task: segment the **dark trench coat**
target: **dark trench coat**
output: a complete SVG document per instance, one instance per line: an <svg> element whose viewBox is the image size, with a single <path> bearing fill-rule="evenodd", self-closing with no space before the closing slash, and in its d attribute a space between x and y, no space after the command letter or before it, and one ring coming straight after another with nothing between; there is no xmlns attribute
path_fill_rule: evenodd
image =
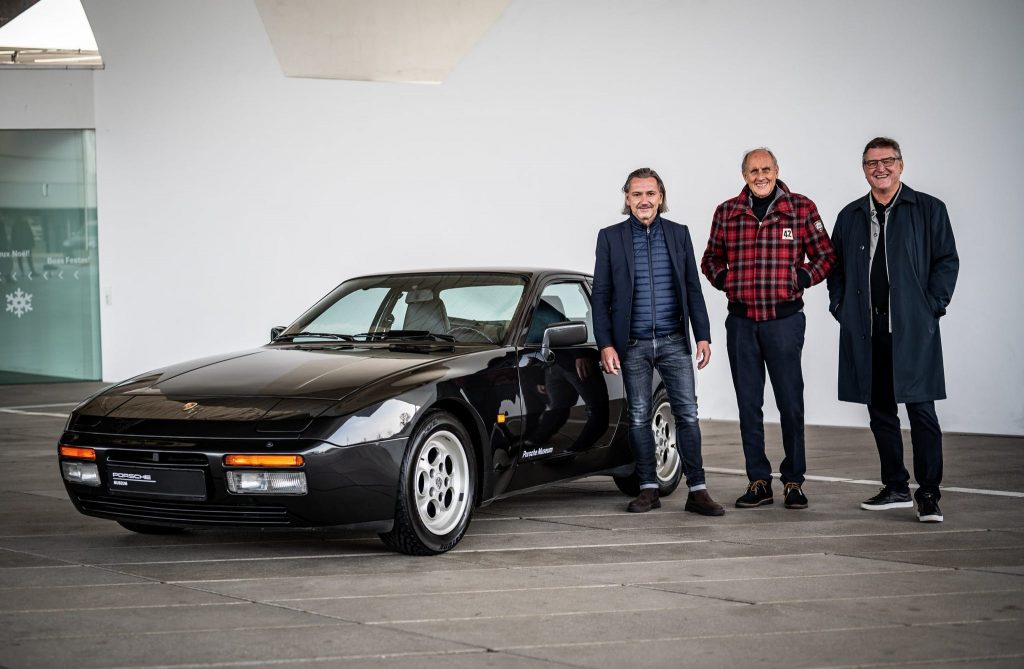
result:
<svg viewBox="0 0 1024 669"><path fill-rule="evenodd" d="M929 195L914 191L904 183L899 196L893 204L886 222L886 252L890 286L890 310L893 344L894 390L897 403L913 403L946 398L939 320L946 311L954 290L959 268L959 261L949 217L943 202ZM839 214L831 236L838 257L836 265L827 280L831 312L840 324L838 395L841 401L870 403L872 381L872 362L870 284L870 219L869 196L864 196L846 206Z"/></svg>

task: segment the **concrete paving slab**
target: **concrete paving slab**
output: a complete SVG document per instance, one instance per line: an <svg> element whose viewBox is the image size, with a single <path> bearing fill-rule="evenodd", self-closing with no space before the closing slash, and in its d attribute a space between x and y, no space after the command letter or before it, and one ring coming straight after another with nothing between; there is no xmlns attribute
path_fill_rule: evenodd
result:
<svg viewBox="0 0 1024 669"><path fill-rule="evenodd" d="M763 604L803 603L820 600L884 598L897 598L901 596L917 596L923 591L932 595L940 593L994 593L1017 592L1024 598L1024 578L1011 580L1002 575L965 570L944 570L925 569L918 571L903 571L880 573L846 574L827 574L732 580L706 580L681 583L661 583L650 586L670 591L743 602Z"/></svg>
<svg viewBox="0 0 1024 669"><path fill-rule="evenodd" d="M551 615L566 614L598 615L609 611L622 612L631 611L641 616L670 609L712 607L720 604L704 598L621 585L576 585L564 587L444 594L413 594L406 596L303 600L288 602L292 606L349 620L371 623L385 623L441 621L453 624L463 620L499 619L510 620L535 617L539 608Z"/></svg>
<svg viewBox="0 0 1024 669"><path fill-rule="evenodd" d="M972 624L970 629L978 638L977 644L981 649L990 647L989 639L995 639L1015 643L1019 641L1024 633L1024 624L1021 617L1021 612L1018 607L1014 612L1007 611L1007 618L995 620L986 620L978 624Z"/></svg>
<svg viewBox="0 0 1024 669"><path fill-rule="evenodd" d="M757 544L785 541L793 550L814 551L830 550L836 552L863 554L868 553L874 554L912 552L944 551L954 549L990 550L1009 548L1024 549L1024 538L1013 534L979 528L954 529L942 523L920 523L916 521L906 531L894 534L888 526L872 534L842 534L838 532L824 536L788 536L765 539L748 539L750 543Z"/></svg>
<svg viewBox="0 0 1024 669"><path fill-rule="evenodd" d="M252 559L246 556L245 549L240 547L236 557L215 561L158 561L134 563L113 563L106 566L119 572L167 582L195 580L210 580L240 578L278 578L284 576L325 576L367 573L387 573L395 575L447 570L452 568L454 558L448 555L437 556L432 558L420 558L400 555L382 550L377 553L345 553L311 554L300 557L261 559Z"/></svg>
<svg viewBox="0 0 1024 669"><path fill-rule="evenodd" d="M576 528L570 531L559 532L494 534L469 536L459 545L458 554L475 551L490 550L523 550L583 546L642 546L650 541L651 530L624 529L613 531ZM684 528L680 528L674 533L664 539L682 544L704 541L701 537L694 536Z"/></svg>
<svg viewBox="0 0 1024 669"><path fill-rule="evenodd" d="M198 665L203 667L223 663L255 666L279 664L297 659L334 658L340 663L348 659L420 652L434 653L466 649L466 645L378 627L336 622L308 627L245 629L226 633L220 630L163 633L156 629L144 635L107 635L99 632L65 643L57 643L49 638L0 643L0 667L74 667L79 668Z"/></svg>
<svg viewBox="0 0 1024 669"><path fill-rule="evenodd" d="M142 583L149 582L142 578L121 574L105 569L88 566L66 564L52 567L36 567L0 569L0 596L6 596L7 590L19 588L49 587L53 588L69 586L80 587L85 586Z"/></svg>
<svg viewBox="0 0 1024 669"><path fill-rule="evenodd" d="M466 535L467 538L494 535L506 536L513 534L538 534L560 532L584 531L592 528L588 525L574 522L561 522L556 520L492 517L486 517L474 516Z"/></svg>
<svg viewBox="0 0 1024 669"><path fill-rule="evenodd" d="M949 658L969 663L985 658L1016 659L1019 655L1008 642L996 643L991 648L979 649L969 631L927 627L913 628L874 627L834 628L819 626L814 630L759 633L743 632L656 639L641 637L635 640L615 641L597 644L556 646L515 649L517 654L570 663L574 666L599 668L617 666L662 668L666 666L716 667L763 666L795 668L826 667L837 669L844 667L907 666L910 657L921 666L944 666Z"/></svg>
<svg viewBox="0 0 1024 669"><path fill-rule="evenodd" d="M1020 632L1024 634L1024 592L1017 589L1005 590L997 588L983 591L969 590L938 594L928 591L916 593L905 593L842 597L831 599L807 600L784 606L834 615L878 624L903 625L933 623L937 624L982 623L1002 621L1017 625Z"/></svg>
<svg viewBox="0 0 1024 669"><path fill-rule="evenodd" d="M447 562L448 570L436 569L398 575L389 572L373 573L344 573L328 576L293 576L278 578L245 578L221 580L183 581L177 583L225 595L275 602L353 597L401 597L409 595L472 593L485 598L492 592L510 590L531 590L581 585L580 580L571 572L554 573L549 568L468 568L457 563Z"/></svg>
<svg viewBox="0 0 1024 669"><path fill-rule="evenodd" d="M107 541L96 541L94 537L80 545L75 541L63 548L50 548L47 552L55 558L98 565L130 565L187 561L212 562L237 558L239 548L244 546L247 560L303 559L310 556L359 555L384 553L386 549L376 538L359 542L337 543L292 539L264 542L256 534L249 543L243 539L230 542L215 541L201 542L179 535L166 542L147 536L134 534L125 530L106 537ZM0 541L4 545L38 545L38 541Z"/></svg>
<svg viewBox="0 0 1024 669"><path fill-rule="evenodd" d="M1016 566L1008 566L978 567L974 569L996 573L1019 575L1024 575L1024 565L1020 565Z"/></svg>
<svg viewBox="0 0 1024 669"><path fill-rule="evenodd" d="M201 605L188 605L127 607L7 613L0 614L0 624L9 636L22 642L47 639L71 645L77 640L100 634L104 636L145 635L158 631L162 634L196 631L206 633L218 631L229 632L251 629L273 629L279 632L289 628L323 626L336 627L339 621L305 612L275 606L238 601Z"/></svg>
<svg viewBox="0 0 1024 669"><path fill-rule="evenodd" d="M65 512L70 503L65 493L62 499L18 491L7 490L0 493L0 522L5 531L9 522L15 520L21 515L29 511L36 513L48 511L58 514Z"/></svg>
<svg viewBox="0 0 1024 669"><path fill-rule="evenodd" d="M849 556L819 553L815 554L789 554L768 559L762 556L755 557L678 559L653 562L635 561L616 564L589 565L585 568L561 567L558 572L570 573L582 582L616 583L660 586L664 585L697 583L750 584L752 588L762 581L779 581L820 576L838 577L866 574L893 574L938 572L942 569L895 562L888 562Z"/></svg>
<svg viewBox="0 0 1024 669"><path fill-rule="evenodd" d="M78 609L83 610L125 607L130 606L171 606L236 603L237 599L184 587L152 582L142 583L100 584L77 586L20 588L11 588L0 591L0 612L49 612Z"/></svg>
<svg viewBox="0 0 1024 669"><path fill-rule="evenodd" d="M435 654L418 653L405 656L393 656L354 659L346 658L343 665L348 669L566 669L566 663L519 656L510 653L496 652L483 649ZM308 662L288 663L287 667L323 667L329 660L312 660Z"/></svg>
<svg viewBox="0 0 1024 669"><path fill-rule="evenodd" d="M1007 545L1003 546L994 546L982 549L964 548L935 549L924 551L903 550L881 551L855 551L857 555L887 560L896 560L939 567L976 569L986 567L1024 566L1024 549L1019 545Z"/></svg>
<svg viewBox="0 0 1024 669"><path fill-rule="evenodd" d="M66 563L62 560L0 548L0 569L35 567L58 566Z"/></svg>
<svg viewBox="0 0 1024 669"><path fill-rule="evenodd" d="M777 555L781 549L768 545L758 546L739 543L700 541L685 539L659 539L652 537L646 541L629 544L610 541L604 543L572 546L537 547L532 549L469 549L454 551L450 554L450 559L479 566L502 566L511 562L527 566L597 564L639 560L677 559L683 556L690 558L761 556Z"/></svg>
<svg viewBox="0 0 1024 669"><path fill-rule="evenodd" d="M801 512L775 506L745 512L730 506L746 484L736 423L702 423L711 494L728 508L721 519L685 513L683 491L664 499L663 509L647 514L625 514L626 498L607 477L594 477L499 501L479 511L464 542L453 552L430 559L390 554L373 534L331 530L201 530L167 538L127 533L112 522L80 516L66 499L53 456L61 418L0 414L0 557L0 647L0 667L251 665L452 668L490 666L528 669L573 666L908 666L1024 666L1021 589L1024 572L1024 500L980 491L1024 491L1024 440L946 435L947 487L959 486L979 491L944 491L945 524L930 527L917 522L913 509L871 514L858 505L875 491L879 465L868 429L807 427L809 474L866 482L808 480L811 508ZM84 391L47 386L16 390L0 387L0 405L78 399ZM773 463L782 458L777 425L766 430Z"/></svg>
<svg viewBox="0 0 1024 669"><path fill-rule="evenodd" d="M856 619L827 613L797 611L782 616L778 607L761 607L732 602L710 600L705 606L692 606L690 601L680 600L685 606L650 611L616 610L568 612L558 614L545 612L519 616L502 616L478 619L449 618L416 622L386 623L387 627L425 634L433 637L455 639L478 646L569 662L570 655L536 654L530 650L540 647L559 648L607 647L632 644L637 640L672 640L690 637L796 633L823 627L838 628L869 627ZM610 660L603 666L634 666L630 661L614 662ZM676 666L663 656L660 661Z"/></svg>
<svg viewBox="0 0 1024 669"><path fill-rule="evenodd" d="M201 550L207 547L211 550L229 550L241 546L276 545L322 549L329 543L313 534L305 533L269 535L257 532L251 533L198 534L190 532L176 535L144 535L130 532L108 522L97 528L71 533L53 533L0 537L0 547L29 552L40 552L56 556L63 552L76 554L84 561L95 561L102 557L102 551L110 551L125 557L131 554L143 555L146 550ZM331 548L338 548L343 542L330 542ZM347 537L345 543L355 543L354 537Z"/></svg>
<svg viewBox="0 0 1024 669"><path fill-rule="evenodd" d="M1010 654L1001 658L989 658L975 657L965 660L947 660L941 664L942 669L1020 669L1021 664L1024 663L1024 655L1018 654ZM901 662L887 665L893 667L906 666L906 663Z"/></svg>

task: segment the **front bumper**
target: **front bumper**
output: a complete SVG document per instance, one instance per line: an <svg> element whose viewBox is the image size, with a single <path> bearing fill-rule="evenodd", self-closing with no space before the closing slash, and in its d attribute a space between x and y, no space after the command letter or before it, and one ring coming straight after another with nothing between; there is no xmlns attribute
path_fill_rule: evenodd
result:
<svg viewBox="0 0 1024 669"><path fill-rule="evenodd" d="M181 440L101 435L69 431L62 436L61 444L94 450L100 485L92 486L63 480L72 503L85 515L127 522L175 526L304 527L363 524L390 520L394 517L399 473L407 439L399 438L341 447L319 440L247 440L195 439ZM227 471L237 468L224 466L224 456L233 453L301 453L308 490L305 495L235 494L228 492ZM185 490L164 489L157 493L118 489L109 473L115 469L163 474L171 472L194 482Z"/></svg>

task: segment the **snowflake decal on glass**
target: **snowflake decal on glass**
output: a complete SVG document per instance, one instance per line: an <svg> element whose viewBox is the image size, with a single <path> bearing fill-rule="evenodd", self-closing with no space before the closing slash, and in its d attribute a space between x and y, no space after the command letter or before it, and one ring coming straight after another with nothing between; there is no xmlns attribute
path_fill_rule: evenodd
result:
<svg viewBox="0 0 1024 669"><path fill-rule="evenodd" d="M15 314L19 319L24 314L32 310L32 294L23 292L20 288L13 293L6 295L6 311Z"/></svg>

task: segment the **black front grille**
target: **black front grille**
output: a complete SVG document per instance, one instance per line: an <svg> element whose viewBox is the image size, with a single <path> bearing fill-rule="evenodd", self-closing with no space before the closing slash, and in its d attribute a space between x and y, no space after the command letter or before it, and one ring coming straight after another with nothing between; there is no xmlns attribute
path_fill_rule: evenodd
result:
<svg viewBox="0 0 1024 669"><path fill-rule="evenodd" d="M279 506L237 506L200 504L159 500L145 500L106 495L85 496L79 495L78 500L84 512L105 517L129 521L150 521L168 523L178 522L191 525L233 526L285 526L290 524L286 508Z"/></svg>
<svg viewBox="0 0 1024 669"><path fill-rule="evenodd" d="M111 463L141 464L150 465L154 464L206 466L209 462L207 455L202 453L132 450L111 449L107 453L107 461Z"/></svg>

